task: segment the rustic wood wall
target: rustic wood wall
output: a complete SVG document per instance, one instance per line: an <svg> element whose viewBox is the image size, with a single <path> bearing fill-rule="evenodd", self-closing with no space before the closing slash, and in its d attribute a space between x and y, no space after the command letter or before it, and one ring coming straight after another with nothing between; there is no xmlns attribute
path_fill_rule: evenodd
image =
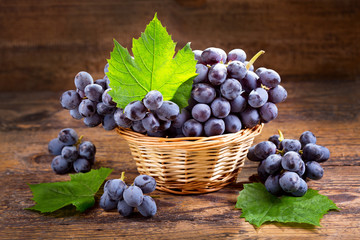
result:
<svg viewBox="0 0 360 240"><path fill-rule="evenodd" d="M138 38L148 22L153 18L155 12L180 47L190 40L194 49L203 49L210 46L222 47L227 51L239 47L245 49L250 56L263 48L267 53L258 60L257 66L262 65L275 69L284 77L293 76L299 80L306 78L321 79L335 78L350 79L358 78L360 72L360 0L291 0L287 1L245 0L104 0L85 0L81 1L63 0L0 0L0 91L64 90L73 88L73 79L76 73L82 70L89 71L96 79L103 76L102 71L113 45L112 40L117 39L122 45L131 48L131 38Z"/></svg>

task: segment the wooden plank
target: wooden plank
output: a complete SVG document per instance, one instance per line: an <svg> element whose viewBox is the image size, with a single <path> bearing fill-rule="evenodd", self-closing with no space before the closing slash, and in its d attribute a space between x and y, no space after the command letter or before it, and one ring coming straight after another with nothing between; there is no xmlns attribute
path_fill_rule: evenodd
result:
<svg viewBox="0 0 360 240"><path fill-rule="evenodd" d="M338 77L347 80L359 75L360 50L358 46L360 31L360 1L352 0L291 1L237 0L216 1L212 0L200 0L190 3L185 0L117 1L111 0L99 1L89 0L78 2L68 0L62 1L52 1L16 0L14 1L2 1L0 9L0 91L64 90L73 88L72 82L77 72L85 70L91 73L95 79L105 76L102 71L113 45L113 37L126 47L130 48L132 38L138 38L156 11L161 20L180 47L191 41L193 49L203 49L210 46L220 47L228 51L234 48L244 48L250 57L261 49L266 50L267 54L259 59L255 66L265 66L276 69L282 76L308 76L314 79L334 79ZM292 78L299 81L303 78Z"/></svg>

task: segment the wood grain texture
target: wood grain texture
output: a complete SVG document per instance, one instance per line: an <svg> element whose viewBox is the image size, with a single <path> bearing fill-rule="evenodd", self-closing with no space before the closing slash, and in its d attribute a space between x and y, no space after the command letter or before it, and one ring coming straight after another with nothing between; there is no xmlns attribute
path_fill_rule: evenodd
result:
<svg viewBox="0 0 360 240"><path fill-rule="evenodd" d="M325 171L324 179L309 182L309 186L328 196L337 204L341 211L333 211L325 215L321 222L322 227L314 227L304 224L290 224L268 223L259 228L255 228L243 219L239 217L242 211L234 209L238 192L243 188L243 184L251 181L256 171L256 164L247 160L236 182L217 192L200 195L181 196L155 191L158 213L151 219L142 218L138 213L129 218L123 218L116 212L105 212L97 206L101 192L96 197L96 205L83 213L77 213L71 206L51 214L41 214L23 209L33 205L31 192L26 183L34 184L39 183L69 180L69 176L57 175L51 171L50 164L52 158L47 151L47 142L56 136L61 128L70 127L96 144L97 150L95 168L109 167L114 169L111 178L119 177L122 171L126 172L126 181L131 182L137 175L136 167L125 141L113 131L107 132L100 127L88 128L80 121L72 119L67 110L62 110L58 101L60 93L44 92L14 93L0 93L0 182L0 239L29 239L38 238L53 239L84 238L107 239L236 239L290 239L357 239L360 233L360 149L360 126L359 81L312 81L294 82L290 80L284 84L290 94L286 102L279 104L279 117L274 121L266 125L261 135L256 138L254 142L261 142L276 133L276 129L281 129L287 138L297 138L304 130L311 130L317 135L319 144L326 146L331 150L331 159L323 164Z"/></svg>
<svg viewBox="0 0 360 240"><path fill-rule="evenodd" d="M284 1L246 0L241 1L233 0L218 1L214 0L150 0L126 0L120 1L110 0L98 1L94 0L76 1L1 0L0 8L0 91L31 91L38 90L53 91L73 89L72 81L77 72L84 70L90 72L96 79L105 76L102 71L113 45L112 40L116 39L124 46L130 48L132 38L138 38L156 12L180 48L188 42L192 42L192 49L202 49L212 46L220 47L228 51L234 48L243 48L250 57L263 48L267 53L258 60L255 66L264 66L275 69L283 76L305 76L314 80L323 79L337 79L350 80L360 75L360 49L358 45L360 38L360 2L356 0L321 0L317 1L303 0ZM304 80L299 77L292 80Z"/></svg>

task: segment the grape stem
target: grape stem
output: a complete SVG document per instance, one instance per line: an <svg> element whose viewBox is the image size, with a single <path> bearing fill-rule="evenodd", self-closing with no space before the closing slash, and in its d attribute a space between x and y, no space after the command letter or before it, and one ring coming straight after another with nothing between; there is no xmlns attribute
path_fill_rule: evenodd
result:
<svg viewBox="0 0 360 240"><path fill-rule="evenodd" d="M81 142L84 136L82 134L78 139L76 143L73 145L77 147L81 144Z"/></svg>
<svg viewBox="0 0 360 240"><path fill-rule="evenodd" d="M265 52L264 50L260 50L258 53L253 56L246 66L246 69L249 70L250 68L260 55L264 54Z"/></svg>
<svg viewBox="0 0 360 240"><path fill-rule="evenodd" d="M122 172L121 175L120 180L124 181L125 177L125 172Z"/></svg>
<svg viewBox="0 0 360 240"><path fill-rule="evenodd" d="M284 139L284 136L282 132L280 132L282 131L278 129L279 136L279 140L281 143Z"/></svg>

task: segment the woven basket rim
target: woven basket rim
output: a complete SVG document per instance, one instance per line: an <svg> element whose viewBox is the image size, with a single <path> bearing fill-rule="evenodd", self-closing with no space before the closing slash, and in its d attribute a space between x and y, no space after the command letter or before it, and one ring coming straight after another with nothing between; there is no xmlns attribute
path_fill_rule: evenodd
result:
<svg viewBox="0 0 360 240"><path fill-rule="evenodd" d="M213 148L215 146L220 146L230 144L236 142L245 141L258 135L261 131L264 125L263 123L259 124L252 128L243 129L235 133L231 133L220 135L208 137L187 137L175 138L153 137L138 133L128 128L117 127L116 132L121 135L127 141L135 144L156 145L163 147L167 147L187 149L199 148L200 147L203 149L209 148Z"/></svg>

